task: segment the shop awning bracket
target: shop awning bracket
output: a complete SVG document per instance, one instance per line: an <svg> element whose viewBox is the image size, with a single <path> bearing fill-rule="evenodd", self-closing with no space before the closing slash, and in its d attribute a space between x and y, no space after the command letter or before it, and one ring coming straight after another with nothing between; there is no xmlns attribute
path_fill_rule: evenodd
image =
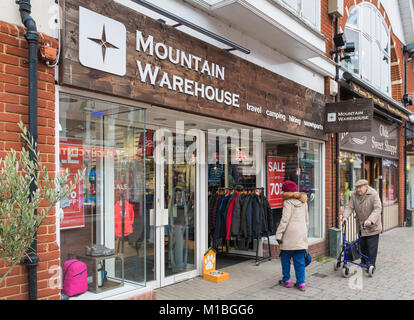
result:
<svg viewBox="0 0 414 320"><path fill-rule="evenodd" d="M164 16L177 22L173 27L177 27L182 25L187 27L207 36L224 44L232 48L226 51L234 50L238 50L246 54L250 54L250 50L227 39L219 35L201 27L172 13L149 2L144 0L130 0Z"/></svg>

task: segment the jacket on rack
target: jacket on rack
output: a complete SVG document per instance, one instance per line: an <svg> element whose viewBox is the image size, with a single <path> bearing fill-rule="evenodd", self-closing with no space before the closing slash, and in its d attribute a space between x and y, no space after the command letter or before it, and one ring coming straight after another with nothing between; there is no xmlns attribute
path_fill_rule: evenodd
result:
<svg viewBox="0 0 414 320"><path fill-rule="evenodd" d="M236 194L233 198L232 196L233 199L230 204L229 208L227 212L226 221L226 232L225 237L226 235L226 240L230 240L230 231L232 222L232 218L235 204L239 196L239 192L236 192Z"/></svg>
<svg viewBox="0 0 414 320"><path fill-rule="evenodd" d="M225 195L225 196L221 198L220 203L216 216L216 224L214 229L213 238L213 246L216 247L221 244L221 230L223 221L222 218L222 212L226 209L228 200L229 200L229 195Z"/></svg>
<svg viewBox="0 0 414 320"><path fill-rule="evenodd" d="M241 217L243 204L245 200L248 195L243 193L241 193L237 199L235 203L233 213L230 230L230 235L233 236L239 236L241 232Z"/></svg>
<svg viewBox="0 0 414 320"><path fill-rule="evenodd" d="M210 241L214 248L222 244L224 240L230 240L231 237L236 237L240 240L245 240L249 243L254 239L276 233L273 226L273 215L267 198L263 194L249 193L250 194L235 192L225 195L214 194L210 195L208 214Z"/></svg>

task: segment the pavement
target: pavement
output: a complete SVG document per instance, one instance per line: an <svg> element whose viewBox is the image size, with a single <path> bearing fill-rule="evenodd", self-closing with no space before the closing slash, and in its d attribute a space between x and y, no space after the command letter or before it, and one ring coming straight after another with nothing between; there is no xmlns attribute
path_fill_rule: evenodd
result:
<svg viewBox="0 0 414 320"><path fill-rule="evenodd" d="M377 268L372 279L359 267L351 267L352 276L348 279L342 276L342 268L335 272L333 267L335 259L326 257L313 260L306 270L306 292L302 292L295 288L285 288L277 284L282 276L280 260L265 261L256 267L254 259L220 269L230 273L230 279L220 283L211 282L199 277L188 280L158 289L156 293L158 300L410 300L414 299L414 228L396 228L380 235L377 263ZM291 274L293 282L295 280L294 269L292 264Z"/></svg>

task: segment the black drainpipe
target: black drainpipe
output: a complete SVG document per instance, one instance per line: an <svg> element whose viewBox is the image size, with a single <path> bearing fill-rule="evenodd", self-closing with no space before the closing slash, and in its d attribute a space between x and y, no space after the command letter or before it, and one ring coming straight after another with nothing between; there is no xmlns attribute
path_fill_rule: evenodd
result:
<svg viewBox="0 0 414 320"><path fill-rule="evenodd" d="M29 132L35 143L37 146L37 80L38 58L37 49L38 51L38 36L36 23L30 15L31 13L31 7L30 0L17 0L16 3L18 4L22 22L27 29L27 31L24 35L29 45L29 79L28 83L29 89ZM28 266L29 294L29 300L37 300L37 268L38 264L37 247L37 234L35 234L34 240L29 251L29 258L23 259L22 264ZM36 183L33 181L30 187L32 194L36 189ZM36 161L35 156L32 152L29 158ZM35 215L37 214L37 210L35 210Z"/></svg>
<svg viewBox="0 0 414 320"><path fill-rule="evenodd" d="M340 142L338 133L335 133L335 194L335 227L339 229L339 206L340 186L339 181L340 167L339 162L340 154L340 150L339 146ZM338 91L335 97L335 102L339 102L340 98L339 77L339 57L338 52L335 56L336 70L335 80L338 84ZM335 19L335 37L338 33L339 29L339 19L337 16Z"/></svg>

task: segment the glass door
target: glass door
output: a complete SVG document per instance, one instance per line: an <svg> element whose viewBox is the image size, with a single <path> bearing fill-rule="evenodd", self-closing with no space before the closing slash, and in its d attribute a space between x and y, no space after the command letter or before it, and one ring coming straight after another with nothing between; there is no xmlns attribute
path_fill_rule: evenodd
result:
<svg viewBox="0 0 414 320"><path fill-rule="evenodd" d="M149 218L147 245L147 255L148 280L154 280L152 285L156 287L164 286L172 283L193 277L197 274L198 261L197 246L197 207L198 203L196 193L198 167L196 161L198 154L202 153L197 146L198 140L197 136L188 136L184 139L180 139L178 135L168 130L159 129L157 130L147 130L147 137L152 139L152 143L146 142L147 146L151 143L152 153L147 159L147 210Z"/></svg>

